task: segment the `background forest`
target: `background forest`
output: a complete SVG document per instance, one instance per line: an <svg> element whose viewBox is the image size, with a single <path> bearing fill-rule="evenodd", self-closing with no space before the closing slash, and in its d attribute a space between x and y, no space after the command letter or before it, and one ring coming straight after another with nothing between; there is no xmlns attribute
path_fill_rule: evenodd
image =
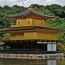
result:
<svg viewBox="0 0 65 65"><path fill-rule="evenodd" d="M32 4L33 9L42 13L45 14L52 16L54 16L54 18L47 20L45 21L49 23L52 28L60 29L64 29L65 31L65 6L63 6L55 4L44 6L45 5ZM0 6L0 28L5 28L10 26L11 22L14 22L11 20L7 19L6 15L18 13L24 11L28 9L28 7L20 6L15 5L11 7L10 7L7 5L6 5L3 7ZM65 53L65 33L62 33L57 36L63 40L63 42L57 44L58 50L59 50ZM1 33L0 36L2 36Z"/></svg>

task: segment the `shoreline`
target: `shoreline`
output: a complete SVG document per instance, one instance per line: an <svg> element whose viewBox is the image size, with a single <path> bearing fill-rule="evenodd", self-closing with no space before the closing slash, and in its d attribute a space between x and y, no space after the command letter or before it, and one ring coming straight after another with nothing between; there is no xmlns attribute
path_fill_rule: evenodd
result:
<svg viewBox="0 0 65 65"><path fill-rule="evenodd" d="M62 53L58 53L54 54L0 54L0 58L11 58L24 59L64 59L64 54Z"/></svg>

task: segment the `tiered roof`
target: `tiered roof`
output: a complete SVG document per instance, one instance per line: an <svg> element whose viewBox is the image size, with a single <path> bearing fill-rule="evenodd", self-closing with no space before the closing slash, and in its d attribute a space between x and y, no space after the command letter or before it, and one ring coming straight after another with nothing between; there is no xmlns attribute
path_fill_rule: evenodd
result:
<svg viewBox="0 0 65 65"><path fill-rule="evenodd" d="M12 31L25 30L38 29L36 28L43 30L47 30L58 31L62 32L65 31L65 30L61 29L56 29L48 27L44 27L34 26L26 26L22 27L11 27L0 29L1 32L6 31ZM43 18L50 19L48 18L53 18L53 16L46 15L36 11L32 10L26 10L26 11L12 15L7 15L8 18L17 18L21 17L22 18L26 18L26 16L30 15L31 16L32 15L39 16Z"/></svg>

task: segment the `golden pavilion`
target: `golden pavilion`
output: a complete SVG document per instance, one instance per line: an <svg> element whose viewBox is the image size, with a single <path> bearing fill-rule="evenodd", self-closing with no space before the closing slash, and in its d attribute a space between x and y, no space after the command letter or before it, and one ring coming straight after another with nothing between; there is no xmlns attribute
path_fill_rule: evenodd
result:
<svg viewBox="0 0 65 65"><path fill-rule="evenodd" d="M10 35L10 36L9 40L4 39L5 45L5 49L7 49L6 46L9 46L8 50L10 50L9 54L10 53L56 53L57 49L56 46L57 48L56 44L57 46L57 42L61 41L60 40L58 37L58 33L60 33L64 31L60 29L55 29L51 28L49 24L46 22L44 21L51 18L53 18L53 16L46 15L42 13L35 11L31 9L30 9L28 10L27 10L23 12L11 15L6 16L10 19L15 20L15 22L16 23L12 22L10 27L2 29L0 31L5 33L9 33Z"/></svg>

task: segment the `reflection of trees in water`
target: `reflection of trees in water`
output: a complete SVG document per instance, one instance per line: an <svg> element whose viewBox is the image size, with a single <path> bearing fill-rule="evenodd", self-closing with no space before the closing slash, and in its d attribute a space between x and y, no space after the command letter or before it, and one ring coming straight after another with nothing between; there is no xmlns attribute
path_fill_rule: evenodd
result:
<svg viewBox="0 0 65 65"><path fill-rule="evenodd" d="M0 59L0 65L47 65L47 60L29 60L17 59Z"/></svg>
<svg viewBox="0 0 65 65"><path fill-rule="evenodd" d="M57 63L59 65L65 65L65 59L60 59L62 60L58 60Z"/></svg>
<svg viewBox="0 0 65 65"><path fill-rule="evenodd" d="M65 60L40 60L42 59L33 60L29 59L31 60L27 59L29 60L19 59L0 59L0 65L65 65Z"/></svg>

